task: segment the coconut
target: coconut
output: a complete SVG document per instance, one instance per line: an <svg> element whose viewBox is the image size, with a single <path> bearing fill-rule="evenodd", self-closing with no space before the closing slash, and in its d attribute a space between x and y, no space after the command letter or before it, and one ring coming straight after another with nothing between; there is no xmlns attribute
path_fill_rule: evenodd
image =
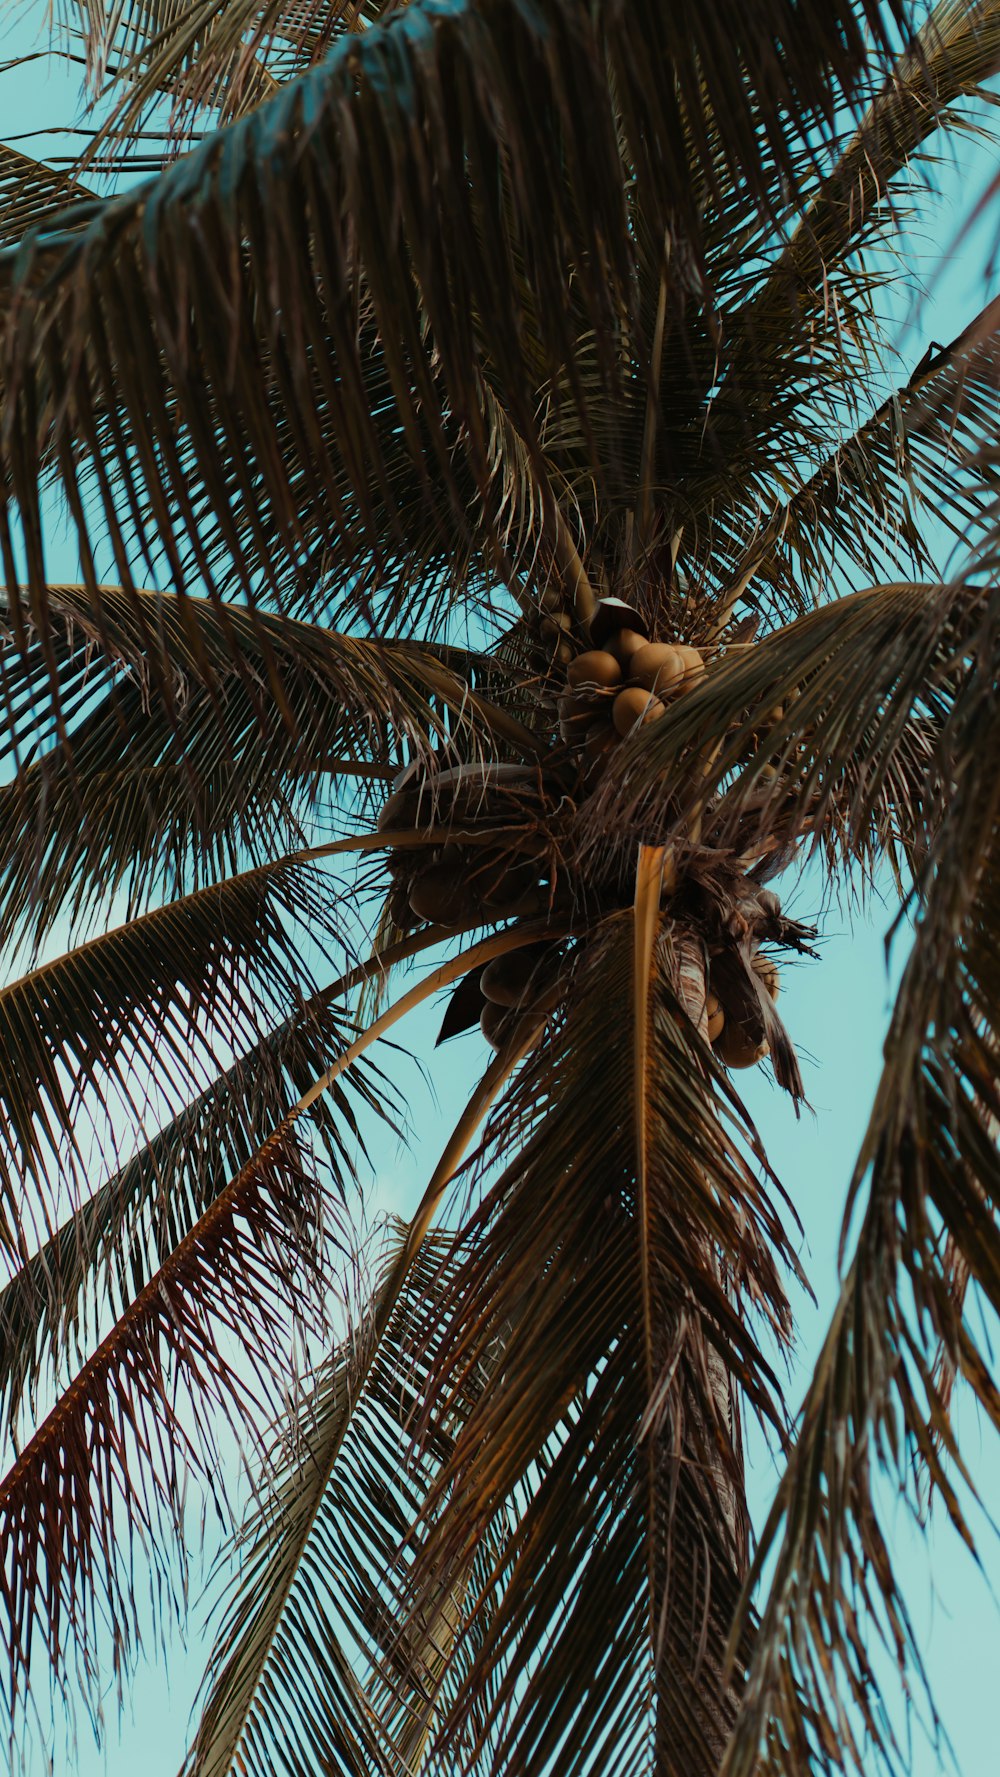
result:
<svg viewBox="0 0 1000 1777"><path fill-rule="evenodd" d="M725 1023L725 1013L718 998L713 992L709 991L706 1000L707 1032L709 1041L713 1043L718 1039Z"/></svg>
<svg viewBox="0 0 1000 1777"><path fill-rule="evenodd" d="M478 911L476 899L468 887L468 857L457 848L447 847L436 862L423 869L410 886L409 901L412 911L422 920L447 926L466 924L474 919Z"/></svg>
<svg viewBox="0 0 1000 1777"><path fill-rule="evenodd" d="M498 1051L510 1048L523 1041L531 1029L542 1021L532 1013L521 1015L498 1004L486 1001L480 1016L480 1026L483 1034L492 1047Z"/></svg>
<svg viewBox="0 0 1000 1777"><path fill-rule="evenodd" d="M699 650L693 646L682 644L675 644L674 648L681 660L683 673L681 686L686 689L704 674L705 670L703 658Z"/></svg>
<svg viewBox="0 0 1000 1777"><path fill-rule="evenodd" d="M531 945L496 958L486 966L479 981L483 994L489 1001L506 1008L517 1006L526 995L531 996L541 988L545 976L549 971L546 960L554 955L550 946Z"/></svg>
<svg viewBox="0 0 1000 1777"><path fill-rule="evenodd" d="M628 663L629 677L632 683L663 695L667 694L680 683L685 670L679 651L670 644L648 643L633 654Z"/></svg>
<svg viewBox="0 0 1000 1777"><path fill-rule="evenodd" d="M603 650L590 650L577 656L570 666L567 675L568 683L574 687L588 684L611 688L619 684L622 676L620 664L611 653Z"/></svg>
<svg viewBox="0 0 1000 1777"><path fill-rule="evenodd" d="M647 627L640 612L623 600L613 597L598 602L589 624L590 635L595 646L601 647L607 644L610 637L615 636L624 630L639 632L646 639Z"/></svg>
<svg viewBox="0 0 1000 1777"><path fill-rule="evenodd" d="M640 650L648 644L648 639L644 633L626 627L614 634L608 643L608 649L619 662L624 673L628 674L632 657Z"/></svg>
<svg viewBox="0 0 1000 1777"><path fill-rule="evenodd" d="M769 1045L766 1041L754 1042L737 1023L725 1021L716 1046L718 1054L727 1067L734 1069L749 1068L764 1059L769 1052Z"/></svg>
<svg viewBox="0 0 1000 1777"><path fill-rule="evenodd" d="M547 639L563 638L572 628L573 619L566 611L559 611L543 617L540 626L540 634Z"/></svg>
<svg viewBox="0 0 1000 1777"><path fill-rule="evenodd" d="M538 889L539 867L537 861L512 852L486 854L467 871L468 888L491 912L493 916L506 916L505 910L512 905L519 906L526 894L533 893Z"/></svg>
<svg viewBox="0 0 1000 1777"><path fill-rule="evenodd" d="M642 688L636 686L626 688L615 697L613 708L613 720L619 735L626 736L638 725L647 723L663 715L665 708L659 699Z"/></svg>
<svg viewBox="0 0 1000 1777"><path fill-rule="evenodd" d="M567 667L574 657L574 650L572 644L567 640L562 640L556 648L554 657L557 663Z"/></svg>
<svg viewBox="0 0 1000 1777"><path fill-rule="evenodd" d="M560 736L566 742L572 744L582 742L587 731L593 724L595 716L594 700L582 692L566 692L557 699L557 711Z"/></svg>
<svg viewBox="0 0 1000 1777"><path fill-rule="evenodd" d="M758 953L752 959L751 966L754 973L761 982L772 1001L777 1001L780 991L780 972L776 963L771 957Z"/></svg>

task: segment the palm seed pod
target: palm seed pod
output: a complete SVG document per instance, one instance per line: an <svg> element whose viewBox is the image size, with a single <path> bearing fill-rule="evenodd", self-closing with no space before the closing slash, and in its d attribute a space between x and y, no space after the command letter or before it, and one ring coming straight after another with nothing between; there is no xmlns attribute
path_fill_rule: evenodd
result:
<svg viewBox="0 0 1000 1777"><path fill-rule="evenodd" d="M622 673L620 664L612 654L604 650L590 650L577 656L570 666L567 675L568 683L574 687L590 684L609 688L618 685L621 681Z"/></svg>
<svg viewBox="0 0 1000 1777"><path fill-rule="evenodd" d="M684 644L674 644L675 650L680 657L683 670L682 688L687 689L699 679L705 672L704 662L700 651L695 647Z"/></svg>
<svg viewBox="0 0 1000 1777"><path fill-rule="evenodd" d="M523 1014L486 1000L480 1016L480 1027L485 1038L495 1050L499 1051L512 1047L523 1039L532 1027L541 1023L541 1017L531 1013Z"/></svg>
<svg viewBox="0 0 1000 1777"><path fill-rule="evenodd" d="M446 847L437 860L421 870L409 888L409 901L412 911L422 920L447 926L471 923L479 914L477 899L468 888L468 856L458 847Z"/></svg>
<svg viewBox="0 0 1000 1777"><path fill-rule="evenodd" d="M608 642L608 649L619 662L624 673L628 674L632 657L644 647L648 645L648 639L643 632L627 628L616 633Z"/></svg>
<svg viewBox="0 0 1000 1777"><path fill-rule="evenodd" d="M544 616L540 625L540 634L547 639L562 639L572 628L572 619L568 612L561 611Z"/></svg>
<svg viewBox="0 0 1000 1777"><path fill-rule="evenodd" d="M780 972L776 963L771 957L758 953L752 958L751 965L753 972L758 977L773 1002L778 999L780 991Z"/></svg>
<svg viewBox="0 0 1000 1777"><path fill-rule="evenodd" d="M548 977L557 954L552 945L531 945L496 958L486 966L480 979L481 990L485 998L502 1007L515 1007L527 996L530 1001L548 982Z"/></svg>
<svg viewBox="0 0 1000 1777"><path fill-rule="evenodd" d="M769 1052L769 1044L765 1041L755 1041L735 1022L725 1021L716 1045L717 1052L726 1066L732 1069L748 1068L762 1061Z"/></svg>
<svg viewBox="0 0 1000 1777"><path fill-rule="evenodd" d="M629 676L632 683L663 695L667 694L680 684L685 672L684 664L678 649L668 644L652 642L637 650L629 661Z"/></svg>
<svg viewBox="0 0 1000 1777"><path fill-rule="evenodd" d="M647 723L664 715L664 706L658 698L639 686L627 687L616 696L613 707L613 719L615 727L621 736L627 736L638 725Z"/></svg>
<svg viewBox="0 0 1000 1777"><path fill-rule="evenodd" d="M715 1043L721 1033L725 1023L725 1014L717 995L709 991L706 998L707 1032L709 1041Z"/></svg>

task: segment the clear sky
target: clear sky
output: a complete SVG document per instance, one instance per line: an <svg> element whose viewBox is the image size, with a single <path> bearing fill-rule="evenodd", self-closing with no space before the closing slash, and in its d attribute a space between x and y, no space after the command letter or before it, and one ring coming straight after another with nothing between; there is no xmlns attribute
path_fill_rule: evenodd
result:
<svg viewBox="0 0 1000 1777"><path fill-rule="evenodd" d="M793 1198L805 1228L803 1254L819 1303L800 1302L798 1361L790 1392L798 1399L836 1289L835 1255L844 1195L870 1107L891 997L891 978L882 943L893 909L877 905L852 927L845 912L826 916L821 960L785 971L783 1014L802 1055L806 1087L813 1109L796 1122L787 1100L760 1074L740 1081L779 1174ZM1000 1621L990 1585L1000 1583L1000 1561L993 1532L984 1525L981 1547L986 1574L979 1574L946 1523L935 1524L926 1538L914 1532L903 1510L889 1514L895 1548L907 1571L910 1606L925 1636L929 1671L962 1777L987 1777L998 1769L995 1720ZM174 1777L184 1751L191 1699L208 1648L195 1615L188 1650L173 1649L167 1670L140 1672L131 1695L133 1717L100 1753L84 1734L73 1758L58 1757L56 1769L88 1777L139 1771L143 1777ZM414 1067L407 1070L417 1136L411 1152L400 1149L383 1130L372 1132L376 1175L373 1204L405 1214L435 1160L487 1053L477 1033L439 1050L432 1064L433 1093ZM953 250L906 343L906 362L916 363L930 338L949 340L992 292L982 284L983 229ZM37 130L52 117L64 117L74 78L42 85L37 67L0 78L2 135ZM963 170L941 173L947 197L934 238L915 244L929 274L943 243L954 241L955 221L977 192L992 159L969 149ZM968 1401L961 1416L984 1499L1000 1499L1000 1459L986 1429L980 1437ZM912 1754L912 1777L931 1777L941 1768L937 1752L918 1736ZM416 1049L426 1049L440 1015L437 1009L414 1016L409 1034ZM752 1476L753 1503L759 1515L765 1508L774 1482L766 1462ZM817 885L808 875L791 902L804 918L816 907ZM23 23L4 49L0 39L0 57L26 46ZM43 1769L41 1757L24 1774Z"/></svg>

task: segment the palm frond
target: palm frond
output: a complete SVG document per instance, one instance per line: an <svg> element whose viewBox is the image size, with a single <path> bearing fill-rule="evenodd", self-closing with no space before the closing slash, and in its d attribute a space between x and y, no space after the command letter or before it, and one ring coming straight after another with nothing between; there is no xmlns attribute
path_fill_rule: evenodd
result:
<svg viewBox="0 0 1000 1777"><path fill-rule="evenodd" d="M883 1072L849 1192L842 1242L859 1201L865 1203L852 1257L806 1399L796 1442L761 1541L753 1578L774 1558L744 1709L724 1770L726 1775L798 1772L786 1739L812 1711L812 1747L819 1767L905 1769L868 1650L874 1625L904 1673L922 1670L920 1647L909 1619L875 1482L886 1471L917 1508L924 1490L940 1502L968 1546L975 1547L960 1492L970 1481L940 1367L942 1358L972 1389L992 1424L1000 1430L1000 1401L983 1335L973 1324L975 1300L1000 1312L1000 1266L997 1057L1000 992L997 888L1000 740L995 697L998 645L996 601L991 598L977 653L938 746L951 789L919 880L919 917L887 1039ZM856 1707L853 1724L840 1700L843 1695Z"/></svg>
<svg viewBox="0 0 1000 1777"><path fill-rule="evenodd" d="M442 1302L443 1339L426 1412L447 1419L451 1395L501 1341L504 1363L467 1418L427 1504L411 1570L397 1581L401 1622L428 1610L443 1586L459 1583L481 1538L510 1509L515 1521L502 1556L471 1615L483 1641L432 1742L429 1770L440 1772L482 1757L489 1771L536 1772L558 1751L560 1771L715 1770L720 1728L732 1706L718 1675L739 1574L738 1531L725 1498L740 1497L733 1428L720 1407L715 1360L764 1419L783 1424L778 1387L751 1330L741 1280L754 1277L754 1296L780 1336L787 1316L773 1253L791 1258L775 1208L742 1157L738 1138L756 1142L730 1099L727 1128L712 1103L709 1052L679 1007L669 936L660 932L650 1014L644 1262L637 1204L632 1029L634 999L633 918L623 913L588 940L576 964L565 1016L527 1063L491 1120L484 1158L496 1156L501 1174L466 1227L468 1249ZM644 1289L654 1296L663 1343L656 1343L652 1390L643 1360ZM720 1273L708 1262L706 1242L724 1254ZM734 1481L732 1497L718 1485L720 1473Z"/></svg>
<svg viewBox="0 0 1000 1777"><path fill-rule="evenodd" d="M2 930L7 936L30 917L36 934L69 909L80 919L122 893L134 909L152 894L170 895L298 845L317 823L344 819L343 789L369 783L382 794L405 756L454 747L459 759L536 743L511 714L477 690L478 662L461 651L344 636L323 627L166 594L63 586L46 589L46 645L29 632L23 652L8 635L0 659L8 721L0 756L13 767L12 781L0 788ZM507 697L503 674L494 669L490 688Z"/></svg>
<svg viewBox="0 0 1000 1777"><path fill-rule="evenodd" d="M327 60L151 184L108 203L78 240L52 236L7 277L15 312L3 368L9 379L8 475L25 528L27 575L37 595L45 578L35 511L42 463L54 464L83 537L87 574L97 506L118 560L124 557L124 507L147 554L163 550L170 572L184 584L183 551L210 582L213 570L201 533L207 505L231 573L250 591L259 578L305 589L322 557L342 562L340 488L346 483L382 579L395 572L383 525L370 525L371 491L398 517L384 441L386 427L441 526L448 507L459 545L468 521L455 463L483 496L489 487L482 391L488 381L531 450L537 452L536 391L573 364L583 323L602 343L602 380L616 383L614 344L628 310L633 246L625 190L640 192L645 226L660 236L677 228L678 206L696 235L701 201L687 203L692 139L699 144L709 114L727 117L727 153L764 203L774 183L769 168L825 118L871 60L857 6L842 0L822 22L769 0L750 31L735 4L704 33L659 4L595 15L575 0L557 0L537 17L506 0L442 11L415 4L337 46ZM371 318L379 334L387 401L359 400L367 379L356 320ZM94 520L79 500L79 450L95 460ZM489 90L490 106L453 107L453 94ZM539 328L525 353L523 281ZM200 240L211 231L218 275L207 276ZM866 3L860 13L881 44L880 9ZM14 533L6 524L7 579L16 583ZM95 468L116 466L124 501ZM623 165L615 96L628 145ZM94 349L75 352L84 333Z"/></svg>
<svg viewBox="0 0 1000 1777"><path fill-rule="evenodd" d="M149 1117L175 1110L217 1073L216 1047L240 1049L313 986L302 950L302 930L339 942L331 887L315 870L287 858L219 882L113 929L40 966L0 991L0 1016L7 1037L0 1051L0 1172L6 1244L26 1259L30 1253L32 1216L37 1215L46 1234L52 1231L49 1165L61 1170L60 1189L85 1190L94 1147L113 1154L126 1135L112 1126L115 1114L133 1138Z"/></svg>
<svg viewBox="0 0 1000 1777"><path fill-rule="evenodd" d="M69 207L98 201L97 195L66 173L35 160L6 144L0 143L0 249L15 246L34 228L44 228L56 213L61 216ZM78 212L81 221L86 212L82 207Z"/></svg>
<svg viewBox="0 0 1000 1777"><path fill-rule="evenodd" d="M983 591L976 586L899 583L864 590L814 611L766 637L762 643L720 655L702 685L682 698L610 766L587 814L597 855L606 849L610 808L617 835L673 842L678 876L696 871L701 844L726 854L762 880L779 872L804 846L819 854L834 875L854 860L866 870L881 858L891 863L903 894L921 861L948 790L935 764L935 745L977 648L985 611Z"/></svg>
<svg viewBox="0 0 1000 1777"><path fill-rule="evenodd" d="M279 1443L272 1477L239 1536L234 1552L243 1555L212 1654L207 1699L187 1767L193 1777L323 1767L363 1777L375 1772L401 1777L415 1767L409 1748L435 1702L434 1641L424 1647L420 1680L385 1674L379 1586L456 1435L454 1418L418 1447L413 1438L413 1420L435 1361L437 1306L454 1262L451 1236L430 1236L412 1259L401 1291L393 1273L407 1230L399 1224L378 1291L296 1409L297 1431ZM382 1291L392 1294L391 1312L382 1312ZM439 1651L448 1665L451 1647Z"/></svg>
<svg viewBox="0 0 1000 1777"><path fill-rule="evenodd" d="M41 1383L84 1361L109 1313L119 1316L214 1200L225 1182L246 1165L330 1058L345 1047L349 1036L327 990L313 997L303 1009L251 1048L167 1123L69 1216L0 1290L0 1389L4 1423L14 1431L25 1395L35 1412ZM342 1194L355 1177L362 1150L355 1106L339 1082L311 1109L310 1136L320 1144L332 1181ZM395 1092L386 1077L355 1071L350 1080L358 1104L385 1118L398 1112ZM289 1152L296 1152L299 1137L289 1134Z"/></svg>
<svg viewBox="0 0 1000 1777"><path fill-rule="evenodd" d="M947 346L930 346L907 380L776 510L736 567L729 588L723 592L715 626L720 629L755 576L774 583L790 598L792 586L825 586L835 565L850 561L871 577L893 566L920 572L935 566L926 530L931 516L959 540L971 541L991 490L983 446L995 436L1000 415L1000 381L997 370L997 330L1000 323L1000 298L994 298Z"/></svg>

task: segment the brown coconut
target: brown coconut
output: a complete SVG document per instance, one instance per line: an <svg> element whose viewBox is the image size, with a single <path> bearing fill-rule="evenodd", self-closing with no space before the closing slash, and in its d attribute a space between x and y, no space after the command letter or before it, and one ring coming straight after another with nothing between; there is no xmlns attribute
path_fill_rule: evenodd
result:
<svg viewBox="0 0 1000 1777"><path fill-rule="evenodd" d="M610 639L624 632L639 632L645 641L647 635L646 624L640 612L622 599L611 597L599 601L589 623L589 631L594 644L599 647L611 646Z"/></svg>
<svg viewBox="0 0 1000 1777"><path fill-rule="evenodd" d="M573 621L571 616L566 611L558 611L543 618L540 625L540 633L547 639L553 639L562 638L571 631Z"/></svg>
<svg viewBox="0 0 1000 1777"><path fill-rule="evenodd" d="M674 644L675 651L681 659L683 674L680 684L682 689L686 689L704 674L705 670L703 658L699 650L692 646L684 644Z"/></svg>
<svg viewBox="0 0 1000 1777"><path fill-rule="evenodd" d="M480 1015L480 1027L486 1039L495 1050L499 1051L513 1047L524 1039L532 1028L540 1024L541 1019L533 1013L522 1014L487 1000Z"/></svg>
<svg viewBox="0 0 1000 1777"><path fill-rule="evenodd" d="M780 971L775 961L769 956L758 954L752 958L751 966L754 974L758 977L773 1002L778 999L780 991Z"/></svg>
<svg viewBox="0 0 1000 1777"><path fill-rule="evenodd" d="M616 730L623 737L631 733L635 727L657 719L664 714L664 706L658 698L641 687L631 686L620 692L615 698L613 708L613 719Z"/></svg>
<svg viewBox="0 0 1000 1777"><path fill-rule="evenodd" d="M577 656L568 669L567 676L568 683L572 686L594 685L609 688L620 684L622 676L621 666L612 653L603 650L590 650Z"/></svg>
<svg viewBox="0 0 1000 1777"><path fill-rule="evenodd" d="M708 1039L712 1043L716 1042L722 1031L725 1023L725 1013L717 996L711 991L707 994L706 1005Z"/></svg>
<svg viewBox="0 0 1000 1777"><path fill-rule="evenodd" d="M764 1059L769 1052L769 1044L765 1041L753 1041L741 1026L733 1022L725 1021L716 1045L717 1052L726 1066L732 1069L749 1068Z"/></svg>
<svg viewBox="0 0 1000 1777"><path fill-rule="evenodd" d="M533 998L547 982L554 953L550 946L531 945L497 957L485 967L480 980L481 991L486 999L506 1008L517 1006L528 993Z"/></svg>
<svg viewBox="0 0 1000 1777"><path fill-rule="evenodd" d="M610 638L607 645L608 649L619 662L625 675L629 674L631 659L636 653L648 644L648 639L644 633L633 629L626 628L619 631Z"/></svg>
<svg viewBox="0 0 1000 1777"><path fill-rule="evenodd" d="M629 660L629 676L632 683L663 695L669 694L682 680L685 670L679 651L673 645L652 642L637 650Z"/></svg>
<svg viewBox="0 0 1000 1777"><path fill-rule="evenodd" d="M438 860L422 869L409 888L409 903L413 912L422 920L447 926L467 924L477 917L478 910L477 898L470 890L468 884L468 857L457 848L448 847Z"/></svg>
<svg viewBox="0 0 1000 1777"><path fill-rule="evenodd" d="M557 711L559 732L562 739L569 744L582 743L589 728L593 725L596 713L594 699L582 691L570 691L562 694L557 701Z"/></svg>

